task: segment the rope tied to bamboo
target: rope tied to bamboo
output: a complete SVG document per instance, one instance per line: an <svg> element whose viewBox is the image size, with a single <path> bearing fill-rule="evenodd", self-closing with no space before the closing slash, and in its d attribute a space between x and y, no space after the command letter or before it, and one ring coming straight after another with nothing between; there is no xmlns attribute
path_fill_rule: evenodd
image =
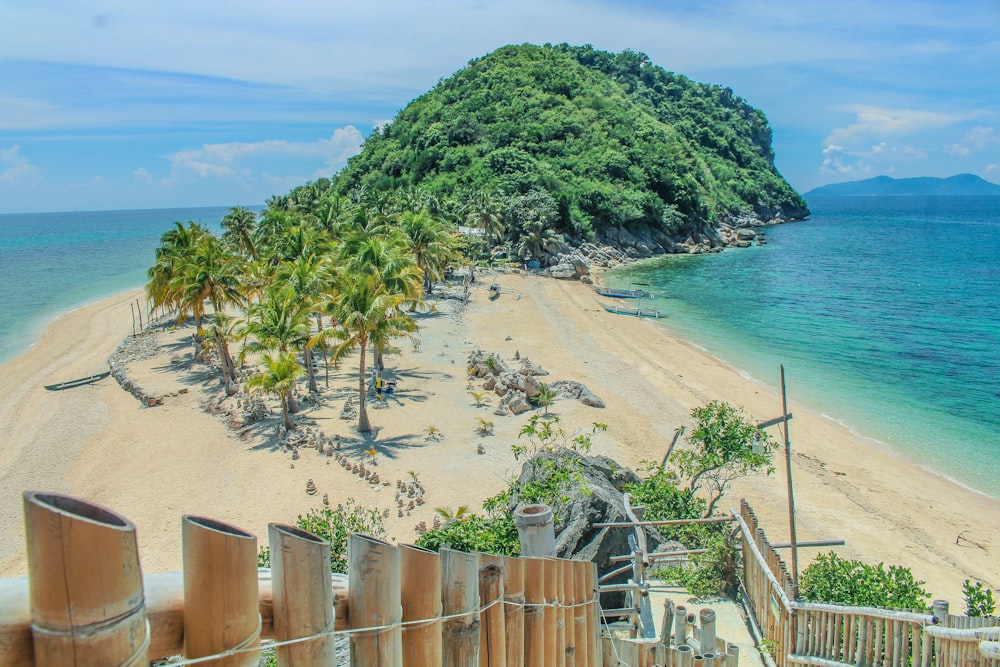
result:
<svg viewBox="0 0 1000 667"><path fill-rule="evenodd" d="M55 637L66 637L83 634L94 634L113 627L137 614L144 613L145 609L145 599L143 598L138 603L128 610L118 615L89 624L65 626L45 626L35 622L31 623L31 631Z"/></svg>

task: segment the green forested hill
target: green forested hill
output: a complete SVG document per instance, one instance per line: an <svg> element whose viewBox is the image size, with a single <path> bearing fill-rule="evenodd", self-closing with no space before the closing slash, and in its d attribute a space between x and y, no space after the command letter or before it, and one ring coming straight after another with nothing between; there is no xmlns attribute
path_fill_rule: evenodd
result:
<svg viewBox="0 0 1000 667"><path fill-rule="evenodd" d="M726 215L753 213L764 219L805 217L808 213L803 200L774 169L770 127L765 116L726 88L697 83L652 64L645 55L629 51L614 54L583 46L506 46L476 60L406 106L391 123L374 132L335 180L335 189L342 195L361 185L368 191L418 186L444 198L471 191L501 191L510 195L546 190L558 204L557 228L579 237L614 227L652 227L675 233L687 222L714 221Z"/></svg>

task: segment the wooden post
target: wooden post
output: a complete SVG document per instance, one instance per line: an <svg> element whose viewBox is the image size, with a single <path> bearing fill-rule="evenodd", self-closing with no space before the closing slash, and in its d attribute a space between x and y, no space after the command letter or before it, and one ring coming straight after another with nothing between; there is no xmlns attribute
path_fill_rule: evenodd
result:
<svg viewBox="0 0 1000 667"><path fill-rule="evenodd" d="M524 615L524 667L534 667L545 664L545 642L546 644L544 617L545 589L545 576L544 559L532 557L524 557L524 596L525 600Z"/></svg>
<svg viewBox="0 0 1000 667"><path fill-rule="evenodd" d="M504 557L503 561L504 571L504 585L506 644L506 661L507 667L524 667L525 646L524 642L525 630L524 562L521 558L509 557Z"/></svg>
<svg viewBox="0 0 1000 667"><path fill-rule="evenodd" d="M139 320L139 324L140 332L144 328L143 326L142 311L138 297L135 302L136 304L136 310L138 313Z"/></svg>
<svg viewBox="0 0 1000 667"><path fill-rule="evenodd" d="M348 567L349 621L352 629L389 627L351 635L351 667L366 667L373 664L382 667L402 667L401 616L401 570L399 549L395 546L368 536L351 533L348 539Z"/></svg>
<svg viewBox="0 0 1000 667"><path fill-rule="evenodd" d="M574 570L575 562L567 559L558 560L560 572L560 602L562 606L560 610L564 631L563 654L563 663L568 667L576 667L576 643L575 610L573 606L575 602L575 583Z"/></svg>
<svg viewBox="0 0 1000 667"><path fill-rule="evenodd" d="M506 667L506 640L504 586L504 558L498 555L479 553L479 584L480 606L486 609L481 615L480 636L480 667Z"/></svg>
<svg viewBox="0 0 1000 667"><path fill-rule="evenodd" d="M403 664L409 667L440 667L442 660L441 609L441 567L438 553L410 545L400 545L402 621L407 622L415 621L414 625L404 625L402 631L402 642Z"/></svg>
<svg viewBox="0 0 1000 667"><path fill-rule="evenodd" d="M132 321L133 337L137 336L136 335L135 320L135 309L134 304L130 303L130 309L132 317Z"/></svg>
<svg viewBox="0 0 1000 667"><path fill-rule="evenodd" d="M230 650L241 650L234 655L204 663L220 667L251 667L259 662L259 651L241 649L256 649L260 640L261 622L258 605L257 550L257 537L231 525L208 518L185 515L182 519L182 542L184 577L184 658L203 658Z"/></svg>
<svg viewBox="0 0 1000 667"><path fill-rule="evenodd" d="M660 638L659 643L664 646L671 646L671 635L673 627L674 611L674 602L667 597L664 602L664 610L661 623Z"/></svg>
<svg viewBox="0 0 1000 667"><path fill-rule="evenodd" d="M459 615L454 618L444 620L442 624L442 667L479 667L479 638L480 630L478 558L473 554L443 548L440 552L442 585L441 593L442 605L442 612L445 617Z"/></svg>
<svg viewBox="0 0 1000 667"><path fill-rule="evenodd" d="M686 645L686 626L687 610L685 605L678 604L675 608L674 623L674 644L677 646Z"/></svg>
<svg viewBox="0 0 1000 667"><path fill-rule="evenodd" d="M784 368L782 363L780 370L784 442L785 446L785 454L789 519L790 539L790 561L792 581L794 593L791 597L795 600L798 596L798 579L797 540L795 518L795 508L792 477L792 468L791 449L789 431L787 399Z"/></svg>
<svg viewBox="0 0 1000 667"><path fill-rule="evenodd" d="M131 666L147 663L149 636L146 622L144 592L134 525L126 518L103 507L65 495L27 491L23 495L26 534L34 666L63 666L105 664Z"/></svg>
<svg viewBox="0 0 1000 667"><path fill-rule="evenodd" d="M328 635L313 640L275 648L278 666L307 664L326 665L335 663L333 592L330 579L331 563L330 545L326 540L293 526L270 523L268 528L272 570L274 639L278 642L323 633Z"/></svg>

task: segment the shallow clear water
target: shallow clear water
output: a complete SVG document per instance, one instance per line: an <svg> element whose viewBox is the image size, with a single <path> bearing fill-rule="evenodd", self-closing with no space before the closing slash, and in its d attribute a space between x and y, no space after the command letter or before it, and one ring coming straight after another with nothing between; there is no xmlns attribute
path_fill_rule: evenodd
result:
<svg viewBox="0 0 1000 667"><path fill-rule="evenodd" d="M37 338L45 324L59 313L122 291L143 285L161 235L170 229L174 221L186 222L191 219L218 231L220 218L228 212L228 207L91 212L76 212L0 215L0 361L5 361L27 349Z"/></svg>
<svg viewBox="0 0 1000 667"><path fill-rule="evenodd" d="M808 221L767 228L767 245L712 255L667 257L631 266L608 278L613 286L627 286L630 281L650 283L661 294L655 305L667 313L666 326L763 382L777 386L779 363L785 366L789 394L869 437L888 443L932 468L978 490L1000 498L1000 293L996 277L1000 272L1000 197L856 197L811 199L812 216Z"/></svg>

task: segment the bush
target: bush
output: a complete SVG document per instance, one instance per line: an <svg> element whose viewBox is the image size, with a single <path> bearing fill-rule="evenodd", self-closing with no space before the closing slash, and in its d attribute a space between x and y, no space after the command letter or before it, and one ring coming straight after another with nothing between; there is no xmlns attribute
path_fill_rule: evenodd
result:
<svg viewBox="0 0 1000 667"><path fill-rule="evenodd" d="M992 615L996 609L995 602L992 590L987 587L981 582L978 581L974 583L967 579L963 585L963 592L966 604L966 616L973 617L983 617Z"/></svg>
<svg viewBox="0 0 1000 667"><path fill-rule="evenodd" d="M339 504L334 508L330 506L329 501L324 498L322 507L310 509L305 516L299 515L296 522L297 527L327 540L331 547L331 572L348 573L347 551L348 537L349 532L361 533L378 539L385 539L385 515L379 509L358 506L353 499L348 499L345 504ZM267 545L260 549L258 556L258 567L271 567L270 549Z"/></svg>
<svg viewBox="0 0 1000 667"><path fill-rule="evenodd" d="M518 533L512 517L506 515L482 516L471 514L458 519L449 520L442 527L425 532L416 541L416 545L437 552L443 547L465 552L480 552L512 556L520 555L520 547Z"/></svg>
<svg viewBox="0 0 1000 667"><path fill-rule="evenodd" d="M929 596L923 587L924 582L916 580L909 568L893 565L886 568L883 563L873 566L857 560L844 560L832 552L821 554L802 573L799 579L799 590L802 597L809 601L858 606L882 607L906 610L925 610Z"/></svg>

